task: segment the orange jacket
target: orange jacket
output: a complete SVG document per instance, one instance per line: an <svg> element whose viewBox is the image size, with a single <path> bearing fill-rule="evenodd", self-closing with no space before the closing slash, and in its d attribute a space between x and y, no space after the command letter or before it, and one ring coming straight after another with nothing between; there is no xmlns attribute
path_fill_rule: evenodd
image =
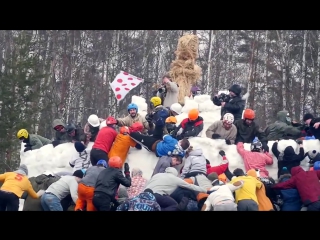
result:
<svg viewBox="0 0 320 240"><path fill-rule="evenodd" d="M120 157L122 161L122 164L124 164L126 160L130 147L134 147L138 144L133 140L131 139L129 135L126 135L119 133L116 137L114 142L108 155L109 158L116 156Z"/></svg>
<svg viewBox="0 0 320 240"><path fill-rule="evenodd" d="M266 195L266 192L264 184L263 183L261 188L256 190L256 194L258 201L259 205L259 211L269 211L273 209L273 206L270 200ZM247 173L248 176L251 176L257 178L257 175L255 170L254 169L250 169Z"/></svg>
<svg viewBox="0 0 320 240"><path fill-rule="evenodd" d="M1 188L1 190L13 193L18 197L20 198L25 190L26 191L27 191L29 195L33 198L37 199L38 197L37 193L34 190L27 176L22 175L15 172L6 172L8 173L0 174L0 182L4 182Z"/></svg>

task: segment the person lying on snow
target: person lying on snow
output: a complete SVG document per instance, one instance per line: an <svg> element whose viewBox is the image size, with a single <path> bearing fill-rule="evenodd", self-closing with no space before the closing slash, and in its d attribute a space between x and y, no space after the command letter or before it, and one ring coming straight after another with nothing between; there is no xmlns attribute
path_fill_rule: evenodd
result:
<svg viewBox="0 0 320 240"><path fill-rule="evenodd" d="M320 178L320 171L304 171L302 167L296 166L291 169L291 175L292 175L290 179L284 182L279 183L273 186L274 189L282 190L296 188L298 191L301 198L303 204L307 207L307 211L320 211L320 186L319 182Z"/></svg>
<svg viewBox="0 0 320 240"><path fill-rule="evenodd" d="M214 174L210 174L210 178L213 179L212 183L212 187L211 187L209 192L210 194L204 204L201 210L204 211L211 211L212 208L213 210L214 211L237 211L237 205L234 198L233 193L235 191L243 186L243 181L237 181L232 184L228 183L226 184L222 184L219 182L217 174L212 173Z"/></svg>
<svg viewBox="0 0 320 240"><path fill-rule="evenodd" d="M141 132L143 131L143 127L142 123L138 122L136 122L129 128L125 126L120 128L120 133L118 134L117 135L108 155L109 158L117 156L121 158L122 160L122 167L126 160L130 147L135 147L135 148L140 150L142 149L141 145L137 143L133 140L130 137L130 132Z"/></svg>
<svg viewBox="0 0 320 240"><path fill-rule="evenodd" d="M178 140L185 138L200 136L202 132L204 124L203 122L203 118L200 116L199 115L199 111L196 109L191 109L188 114L188 118L185 118L176 129L174 134Z"/></svg>
<svg viewBox="0 0 320 240"><path fill-rule="evenodd" d="M162 103L160 98L158 97L152 97L149 104L150 108L149 112L145 117L145 118L149 124L150 128L149 133L149 135L152 135L154 130L155 126L162 127L162 129L165 125L165 121L169 116L169 109L166 108L162 105L160 104Z"/></svg>
<svg viewBox="0 0 320 240"><path fill-rule="evenodd" d="M243 119L238 120L233 124L236 126L237 130L237 136L235 142L236 145L238 142L249 143L251 144L255 138L256 137L258 137L261 142L262 146L262 150L265 152L269 152L268 142L265 136L264 132L260 131L259 127L254 121L255 117L255 113L254 111L250 109L246 109L243 115Z"/></svg>
<svg viewBox="0 0 320 240"><path fill-rule="evenodd" d="M207 175L206 159L203 154L203 150L199 148L194 150L192 146L190 146L187 151L184 165L181 171L181 178L188 178L193 176L202 175L200 174Z"/></svg>
<svg viewBox="0 0 320 240"><path fill-rule="evenodd" d="M138 132L132 132L134 133L130 133L130 137L135 141L140 144L144 147L149 151L154 152L157 157L168 156L173 155L178 155L182 157L185 155L184 151L189 148L190 144L188 140L187 139L183 139L179 141L171 136L169 135L165 135L163 136L163 140L160 140L151 136L144 135Z"/></svg>
<svg viewBox="0 0 320 240"><path fill-rule="evenodd" d="M207 169L206 173L209 174L213 173L214 172L218 174L219 175L223 174L227 170L229 165L229 161L227 160L225 152L222 149L221 151L220 149L219 154L222 158L222 161L220 165L211 167L209 160L206 160L206 169Z"/></svg>
<svg viewBox="0 0 320 240"><path fill-rule="evenodd" d="M181 104L177 103L173 103L170 107L169 114L171 116L175 116L180 115L182 111L182 107Z"/></svg>
<svg viewBox="0 0 320 240"><path fill-rule="evenodd" d="M152 190L150 189L145 189L144 192L139 193L139 194L132 198L130 198L118 206L116 211L161 211L161 207L160 206L157 202Z"/></svg>
<svg viewBox="0 0 320 240"><path fill-rule="evenodd" d="M152 175L153 176L158 173L164 173L166 168L171 167L173 167L182 164L182 162L183 160L181 156L177 155L171 155L169 156L164 156L160 157L154 169L154 171Z"/></svg>
<svg viewBox="0 0 320 240"><path fill-rule="evenodd" d="M52 173L46 171L38 176L29 178L29 180L32 186L35 191L43 190L47 190L50 185L55 182L59 180L61 178L58 176L56 176ZM20 198L25 198L24 206L23 207L23 211L43 211L43 209L41 205L41 201L39 198L37 199L30 197L26 192L26 196Z"/></svg>
<svg viewBox="0 0 320 240"><path fill-rule="evenodd" d="M91 164L90 157L90 153L91 149L87 149L85 145L83 143L79 142L75 142L74 145L75 148L77 152L77 154L70 160L69 165L73 168L73 172L83 169L88 169Z"/></svg>
<svg viewBox="0 0 320 240"><path fill-rule="evenodd" d="M280 208L280 211L300 211L303 205L298 191L296 188L290 188L292 189L287 189L275 190L278 191L281 198L277 202ZM282 183L288 181L292 177L289 171L284 167L282 170L282 176L281 174L278 180L278 183Z"/></svg>
<svg viewBox="0 0 320 240"><path fill-rule="evenodd" d="M320 127L319 129L320 123L320 118L315 118L312 114L308 113L304 115L303 120L305 124L309 127L308 129L313 136L317 139L320 140Z"/></svg>
<svg viewBox="0 0 320 240"><path fill-rule="evenodd" d="M276 122L269 125L265 130L265 134L268 141L273 141L278 140L283 138L288 134L286 133L290 133L292 137L292 139L296 139L300 137L301 137L302 132L301 131L298 127L293 127L292 122L289 114L288 111L282 110L284 111L279 111L277 114L277 120Z"/></svg>
<svg viewBox="0 0 320 240"><path fill-rule="evenodd" d="M87 138L86 142L94 142L96 138L99 131L101 122L102 122L106 119L99 118L97 115L93 114L89 116L87 122L84 127L84 135L85 133Z"/></svg>
<svg viewBox="0 0 320 240"><path fill-rule="evenodd" d="M221 139L225 139L226 143L226 144L231 145L229 144L234 144L237 134L237 129L235 125L233 125L234 120L234 116L230 113L226 113L223 117L223 119L215 122L208 128L206 132L206 136L209 138L215 139L218 137ZM214 136L212 135L215 134Z"/></svg>
<svg viewBox="0 0 320 240"><path fill-rule="evenodd" d="M138 122L142 124L143 126L143 130L140 132L146 133L150 128L149 124L146 119L142 117L143 116L138 113L138 107L136 104L132 103L130 103L127 107L128 114L126 117L117 119L117 125L121 127L124 126L131 127L134 123Z"/></svg>
<svg viewBox="0 0 320 240"><path fill-rule="evenodd" d="M164 129L165 134L169 134L169 135L174 137L175 136L175 132L176 128L177 120L174 116L171 116L167 118L165 122L165 131Z"/></svg>
<svg viewBox="0 0 320 240"><path fill-rule="evenodd" d="M296 154L292 146L289 146L285 148L283 152L280 153L278 149L278 141L275 141L272 147L272 151L274 155L278 160L278 171L277 175L279 179L283 167L285 167L288 169L289 173L293 167L300 166L301 161L304 159L304 152L303 143L301 140L297 140L297 142L299 146L299 154Z"/></svg>
<svg viewBox="0 0 320 240"><path fill-rule="evenodd" d="M78 184L81 180L82 179L84 174L82 170L78 170L74 172L72 176L64 176L62 177L57 181L51 184L48 188L43 195L41 199L41 204L44 211L63 211L63 208L60 201L66 197L70 194L72 199L74 203L76 203L78 196Z"/></svg>
<svg viewBox="0 0 320 240"><path fill-rule="evenodd" d="M19 200L22 196L25 190L29 195L29 196L35 199L39 198L43 194L44 190L40 190L36 193L33 188L28 177L28 169L25 164L21 164L17 171L11 172L7 172L3 174L0 174L0 182L3 183L0 189L0 211L19 211Z"/></svg>
<svg viewBox="0 0 320 240"><path fill-rule="evenodd" d="M24 152L25 152L41 148L42 146L47 145L52 143L51 140L45 138L41 136L34 134L29 134L27 130L26 129L22 129L17 132L17 138L25 144Z"/></svg>
<svg viewBox="0 0 320 240"><path fill-rule="evenodd" d="M116 209L119 205L115 198L120 184L126 187L131 187L131 179L130 175L129 166L126 162L124 165L124 171L125 177L120 169L122 168L122 160L118 157L113 157L109 159L107 168L100 172L96 181L93 199L93 204L95 208L99 211L111 211L111 203L113 203Z"/></svg>
<svg viewBox="0 0 320 240"><path fill-rule="evenodd" d="M235 191L235 197L237 205L237 210L240 211L259 211L257 195L256 194L256 190L261 188L263 184L254 177L250 176L246 176L243 170L238 168L234 170L233 175L229 175L227 171L226 173L227 177L231 180L229 184L233 184L234 182L241 181L241 179L244 183L241 189L239 189Z"/></svg>
<svg viewBox="0 0 320 240"><path fill-rule="evenodd" d="M96 211L96 209L93 204L92 200L94 195L95 186L98 176L103 170L107 168L107 162L104 160L99 160L96 166L92 166L88 168L78 185L78 198L76 202L75 211L84 211L86 208L86 211Z"/></svg>
<svg viewBox="0 0 320 240"><path fill-rule="evenodd" d="M178 173L176 169L172 167L168 167L164 173L159 173L155 175L151 178L147 184L146 189L151 189L154 193L155 196L158 203L161 207L161 211L181 211L185 210L188 203L187 201L183 202L180 206L170 195L179 187L195 191L206 193L207 190L198 186L191 184L189 184L180 178L178 177Z"/></svg>
<svg viewBox="0 0 320 240"><path fill-rule="evenodd" d="M106 126L104 127L99 131L91 150L90 155L90 157L91 163L94 167L99 160L104 160L108 162L108 154L118 133L115 129L116 128L117 120L113 117L109 116L106 120Z"/></svg>
<svg viewBox="0 0 320 240"><path fill-rule="evenodd" d="M271 155L267 152L263 152L262 148L262 144L259 140L255 142L251 143L251 151L248 151L244 149L244 144L241 142L237 143L236 147L239 154L243 159L245 170L248 171L251 169L254 169L259 170L261 179L262 178L267 178L269 177L269 173L266 168L266 165L272 165L273 163L273 159Z"/></svg>
<svg viewBox="0 0 320 240"><path fill-rule="evenodd" d="M147 183L147 178L146 180L143 176L143 172L138 168L134 168L132 169L131 178L131 185L127 190L129 199L130 198L132 198L136 196L142 192L145 187Z"/></svg>
<svg viewBox="0 0 320 240"><path fill-rule="evenodd" d="M261 188L257 189L256 190L256 194L258 202L258 207L259 211L274 211L274 209L271 201L267 196L266 189L264 184L262 184ZM258 177L257 172L259 172L254 169L250 169L247 173L247 176L251 176L255 178L262 183L260 178Z"/></svg>

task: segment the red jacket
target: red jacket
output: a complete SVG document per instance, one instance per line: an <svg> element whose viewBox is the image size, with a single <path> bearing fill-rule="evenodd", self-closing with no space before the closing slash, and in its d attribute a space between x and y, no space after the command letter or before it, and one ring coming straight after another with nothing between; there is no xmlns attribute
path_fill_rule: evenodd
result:
<svg viewBox="0 0 320 240"><path fill-rule="evenodd" d="M223 174L228 168L229 163L225 155L223 158L223 161L221 165L212 167L210 166L212 165L208 164L206 165L207 169L207 174L209 175L211 173L215 172L219 175Z"/></svg>
<svg viewBox="0 0 320 240"><path fill-rule="evenodd" d="M292 177L288 180L284 182L274 185L273 188L278 189L289 189L296 188L298 191L302 201L304 205L308 205L309 204L320 200L320 185L319 181L320 177L320 170L316 171L305 171L299 166L291 168L291 173Z"/></svg>
<svg viewBox="0 0 320 240"><path fill-rule="evenodd" d="M102 150L107 153L109 153L110 150L115 139L117 135L117 134L116 130L110 127L106 126L107 127L103 127L99 132L97 136L93 146L92 149L98 149Z"/></svg>
<svg viewBox="0 0 320 240"><path fill-rule="evenodd" d="M271 155L267 152L263 153L257 152L253 152L245 150L242 142L240 142L235 146L237 146L237 150L243 159L245 170L248 171L251 169L259 169L260 171L260 176L263 177L268 177L269 173L266 168L266 165L272 165L273 163L273 159Z"/></svg>

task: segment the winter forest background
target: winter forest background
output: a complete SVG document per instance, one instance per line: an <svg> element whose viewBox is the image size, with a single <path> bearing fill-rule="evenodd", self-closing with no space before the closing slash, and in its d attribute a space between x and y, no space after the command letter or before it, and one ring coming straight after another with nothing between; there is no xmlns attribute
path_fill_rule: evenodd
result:
<svg viewBox="0 0 320 240"><path fill-rule="evenodd" d="M246 106L256 110L257 121L263 129L271 122L275 121L276 112L285 108L292 114L292 118L299 121L305 112L319 113L319 103L314 99L319 99L320 75L320 30L198 30L77 30L18 30L1 30L0 36L0 171L11 170L18 165L20 144L16 136L17 131L22 128L28 129L30 133L35 133L51 139L53 135L51 123L54 118L63 118L65 122L85 123L91 113L104 118L109 115L122 116L126 113L126 106L130 101L132 95L140 95L149 100L154 86L170 67L170 63L174 60L178 39L185 33L197 34L200 40L199 58L196 63L202 68L202 78L197 82L202 91L212 96L236 83L243 87L243 93L250 91L250 97ZM121 69L145 80L145 82L134 89L118 105L108 82L112 82Z"/></svg>

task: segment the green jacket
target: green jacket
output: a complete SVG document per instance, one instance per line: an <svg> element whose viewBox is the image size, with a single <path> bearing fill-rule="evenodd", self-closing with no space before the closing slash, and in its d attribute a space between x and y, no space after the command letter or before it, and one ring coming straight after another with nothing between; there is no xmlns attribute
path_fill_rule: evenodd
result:
<svg viewBox="0 0 320 240"><path fill-rule="evenodd" d="M36 177L33 177L29 178L29 179L34 190L37 192L42 189L43 190L47 190L48 187L53 183L60 179L60 177L54 177L50 176L50 177L43 174L40 175ZM24 204L23 211L43 211L41 204L41 198L37 199L34 199L29 196L27 196L27 197Z"/></svg>
<svg viewBox="0 0 320 240"><path fill-rule="evenodd" d="M34 134L30 134L29 137L29 144L31 145L32 149L33 150L38 149L45 145L50 144L51 144L52 141L39 135Z"/></svg>
<svg viewBox="0 0 320 240"><path fill-rule="evenodd" d="M295 139L300 137L301 133L301 132L297 127L293 127L287 120L287 116L288 112L286 111L279 111L277 114L277 121L274 123L269 125L265 130L265 134L267 138L268 141L273 141L281 139L290 134L291 137Z"/></svg>

